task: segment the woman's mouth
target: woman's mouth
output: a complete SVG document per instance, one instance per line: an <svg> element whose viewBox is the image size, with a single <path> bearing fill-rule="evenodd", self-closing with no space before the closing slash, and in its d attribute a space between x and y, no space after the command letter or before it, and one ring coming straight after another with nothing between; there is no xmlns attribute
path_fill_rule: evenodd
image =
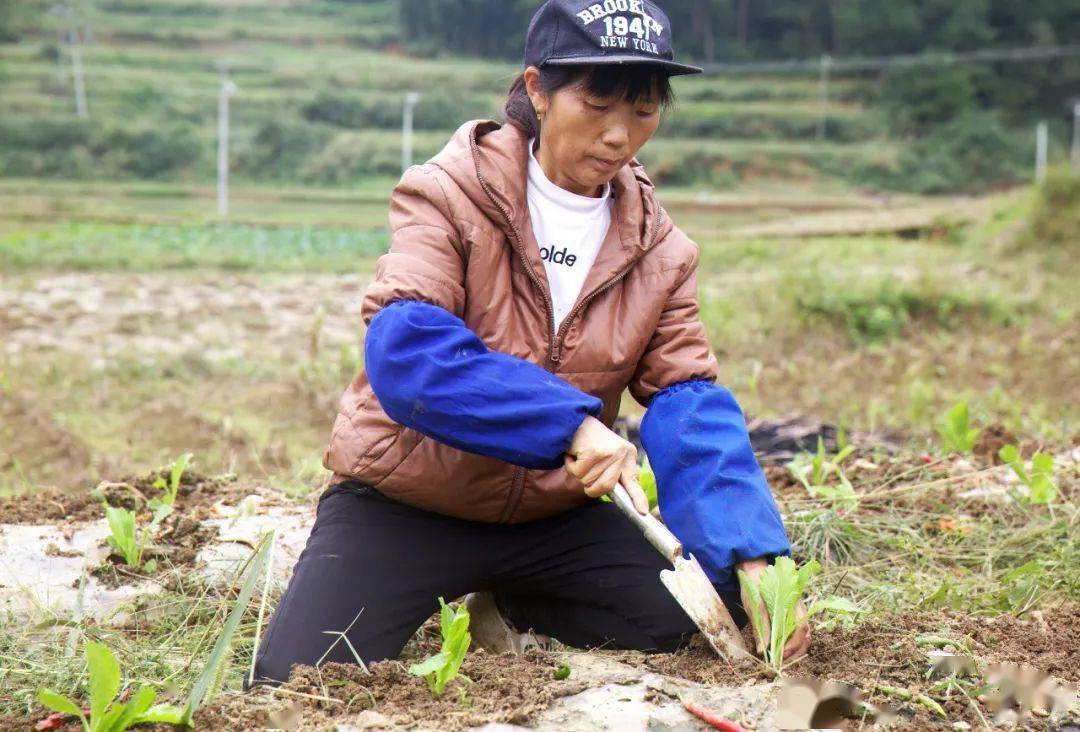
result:
<svg viewBox="0 0 1080 732"><path fill-rule="evenodd" d="M606 171L610 171L616 169L618 165L618 161L610 161L605 159L589 155L589 159L602 169Z"/></svg>

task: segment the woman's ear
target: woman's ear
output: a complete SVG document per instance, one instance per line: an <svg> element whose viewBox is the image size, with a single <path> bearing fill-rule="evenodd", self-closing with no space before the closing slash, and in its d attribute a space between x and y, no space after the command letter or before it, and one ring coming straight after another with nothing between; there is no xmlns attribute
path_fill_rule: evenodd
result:
<svg viewBox="0 0 1080 732"><path fill-rule="evenodd" d="M546 113L548 105L548 97L546 92L542 88L540 84L540 71L534 66L529 66L523 74L526 90L536 112L541 116Z"/></svg>

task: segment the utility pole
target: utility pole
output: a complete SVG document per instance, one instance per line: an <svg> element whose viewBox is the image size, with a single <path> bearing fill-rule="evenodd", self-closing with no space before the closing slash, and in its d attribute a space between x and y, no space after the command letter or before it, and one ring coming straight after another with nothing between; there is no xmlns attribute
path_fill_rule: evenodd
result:
<svg viewBox="0 0 1080 732"><path fill-rule="evenodd" d="M820 68L819 89L820 103L819 116L816 136L818 140L825 140L827 132L827 122L829 98L829 93L830 71L832 63L832 57L828 54L822 54L820 62Z"/></svg>
<svg viewBox="0 0 1080 732"><path fill-rule="evenodd" d="M68 29L70 54L72 61L77 117L84 119L88 118L88 109L82 59L82 42L73 22Z"/></svg>
<svg viewBox="0 0 1080 732"><path fill-rule="evenodd" d="M72 66L72 71L74 98L77 116L82 119L88 118L88 108L83 67L82 52L82 40L76 27L76 23L71 6L64 4L56 4L48 11L59 19L57 28L58 54L62 52L63 46L67 46ZM85 35L89 37L89 25L84 25Z"/></svg>
<svg viewBox="0 0 1080 732"><path fill-rule="evenodd" d="M224 67L221 73L221 86L219 96L218 153L217 166L218 177L217 192L217 207L219 216L224 217L228 216L228 188L229 166L228 150L229 132L229 100L238 90L237 85L227 78L227 71Z"/></svg>
<svg viewBox="0 0 1080 732"><path fill-rule="evenodd" d="M420 98L420 94L416 92L410 91L405 93L403 111L402 146L402 170L403 174L412 164L413 150L413 111Z"/></svg>
<svg viewBox="0 0 1080 732"><path fill-rule="evenodd" d="M1076 102L1073 109L1074 118L1073 121L1073 136L1071 154L1072 171L1076 175L1080 175L1080 102Z"/></svg>
<svg viewBox="0 0 1080 732"><path fill-rule="evenodd" d="M1036 182L1040 183L1045 179L1047 170L1048 144L1048 123L1044 121L1037 124L1036 135L1036 157L1035 178Z"/></svg>

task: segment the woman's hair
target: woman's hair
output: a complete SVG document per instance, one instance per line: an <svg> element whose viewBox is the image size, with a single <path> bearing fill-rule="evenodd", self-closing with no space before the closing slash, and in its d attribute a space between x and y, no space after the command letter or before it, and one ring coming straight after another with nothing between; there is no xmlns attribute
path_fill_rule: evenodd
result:
<svg viewBox="0 0 1080 732"><path fill-rule="evenodd" d="M547 66L540 69L540 86L549 95L563 88L579 82L589 94L605 99L619 97L633 104L643 98L649 98L655 87L659 93L658 101L663 111L667 111L674 103L674 94L670 84L670 76L658 67L645 64L627 65L581 65ZM540 126L536 111L527 91L523 73L513 81L504 109L504 119L532 137L539 136Z"/></svg>

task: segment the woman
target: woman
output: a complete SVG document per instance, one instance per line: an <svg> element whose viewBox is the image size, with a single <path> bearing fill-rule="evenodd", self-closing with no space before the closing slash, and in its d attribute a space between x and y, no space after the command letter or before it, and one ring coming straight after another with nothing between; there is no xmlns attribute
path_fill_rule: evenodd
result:
<svg viewBox="0 0 1080 732"><path fill-rule="evenodd" d="M364 297L365 366L345 393L323 461L335 476L321 499L311 536L259 650L256 672L260 682L284 682L293 663L393 659L442 598L469 596L474 639L494 651L520 648L527 637L551 636L568 645L670 651L686 641L696 628L658 580L666 563L612 504L596 501L621 481L642 513L649 508L636 479L636 450L610 429L625 388L646 408L641 438L656 473L662 517L705 567L728 605L744 623L735 568L756 574L790 548L778 512L751 450L741 410L727 390L715 385L717 366L698 316L696 293L697 246L667 217L635 155L655 132L671 96L669 77L701 70L674 62L668 18L648 0L549 0L537 13L528 30L524 72L512 87L505 109L507 124L476 120L462 126L438 156L406 171L391 198L392 243ZM786 648L789 658L805 653L809 638L805 623Z"/></svg>

